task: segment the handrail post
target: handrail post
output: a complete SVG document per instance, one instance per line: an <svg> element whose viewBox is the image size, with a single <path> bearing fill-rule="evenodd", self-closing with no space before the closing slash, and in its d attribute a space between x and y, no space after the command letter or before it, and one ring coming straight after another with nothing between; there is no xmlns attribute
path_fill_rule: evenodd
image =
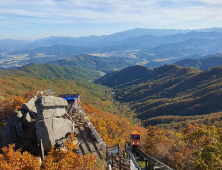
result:
<svg viewBox="0 0 222 170"><path fill-rule="evenodd" d="M107 145L106 147L106 160L108 160L108 156L107 149Z"/></svg>
<svg viewBox="0 0 222 170"><path fill-rule="evenodd" d="M119 170L121 170L121 156L119 156Z"/></svg>
<svg viewBox="0 0 222 170"><path fill-rule="evenodd" d="M38 142L40 157L41 155L42 162L44 159L44 148L42 143L42 139L40 139L39 144Z"/></svg>
<svg viewBox="0 0 222 170"><path fill-rule="evenodd" d="M131 161L129 159L129 167L131 170Z"/></svg>
<svg viewBox="0 0 222 170"><path fill-rule="evenodd" d="M128 158L130 161L130 154L128 152Z"/></svg>
<svg viewBox="0 0 222 170"><path fill-rule="evenodd" d="M113 168L113 153L111 153L111 162L112 160L111 164Z"/></svg>
<svg viewBox="0 0 222 170"><path fill-rule="evenodd" d="M120 157L120 150L119 143L117 144L118 150L118 154Z"/></svg>

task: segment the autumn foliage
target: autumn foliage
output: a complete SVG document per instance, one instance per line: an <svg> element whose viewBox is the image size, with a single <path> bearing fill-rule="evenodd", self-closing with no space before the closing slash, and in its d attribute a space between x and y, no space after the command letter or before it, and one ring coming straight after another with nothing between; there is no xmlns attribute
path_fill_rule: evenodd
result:
<svg viewBox="0 0 222 170"><path fill-rule="evenodd" d="M119 143L122 146L124 146L125 142L129 142L130 137L130 133L134 130L136 130L142 134L142 135L145 134L146 129L138 125L132 125L132 124L128 118L121 118L120 116L104 112L95 108L94 106L82 103L82 107L89 113L88 116L102 138L106 145L110 146L111 145L115 145Z"/></svg>
<svg viewBox="0 0 222 170"><path fill-rule="evenodd" d="M88 116L102 138L106 145L115 145L119 143L121 147L127 142L129 142L130 134L134 129L141 133L142 147L143 151L168 165L176 170L210 170L215 169L219 170L222 169L222 128L216 128L215 126L199 125L187 125L187 127L178 132L162 129L154 126L150 126L146 129L138 125L134 125L131 119L126 118L116 115L104 112L95 108L94 106L82 103L82 106L88 114ZM69 140L66 143L67 152L61 150L52 148L48 155L40 166L39 159L27 152L22 152L19 150L14 151L14 145L10 145L1 149L3 154L0 154L0 169L6 170L13 169L56 169L94 169L96 162L96 158L92 154L82 155L78 155L72 151L78 146L72 144L75 138L70 136ZM5 116L0 118L5 120L14 110L18 110L22 104L26 102L34 95L30 92L20 97L14 96L8 97L3 100L0 100L1 104L0 112Z"/></svg>
<svg viewBox="0 0 222 170"><path fill-rule="evenodd" d="M84 155L77 154L72 151L78 147L74 144L73 143L76 137L70 136L69 137L69 141L65 141L67 142L65 143L67 151L63 151L58 149L51 148L51 150L49 153L49 154L43 162L41 168L42 169L54 170L55 169L63 170L68 169L93 169L93 167L96 163L96 157L92 154L87 154L83 156Z"/></svg>
<svg viewBox="0 0 222 170"><path fill-rule="evenodd" d="M187 125L187 127L183 129L183 133L178 133L171 131L151 126L149 126L146 137L144 145L144 149L146 153L153 156L158 159L167 164L171 167L176 170L190 170L194 169L199 170L203 170L222 169L222 128L216 128L215 126L197 125Z"/></svg>
<svg viewBox="0 0 222 170"><path fill-rule="evenodd" d="M0 169L5 170L14 170L27 169L39 170L40 168L40 166L38 162L38 157L34 157L34 156L27 152L21 153L21 149L19 149L15 151L14 150L15 145L13 144L14 145L9 145L9 147L3 147L2 150L3 154L0 154Z"/></svg>
<svg viewBox="0 0 222 170"><path fill-rule="evenodd" d="M1 104L0 111L0 116L1 114L0 118L1 120L5 120L6 121L8 116L12 114L13 112L14 111L15 111L21 108L22 104L27 102L28 101L33 97L34 97L35 93L34 91L28 91L28 92L21 96L15 96L7 97L6 99L2 100L0 100L0 106Z"/></svg>
<svg viewBox="0 0 222 170"><path fill-rule="evenodd" d="M52 146L51 151L50 151L48 156L44 159L41 165L40 166L38 157L36 157L27 152L25 152L21 153L21 149L19 149L15 151L13 149L15 145L9 145L9 147L4 147L2 148L3 154L0 154L0 169L5 170L21 170L19 169L28 170L32 169L35 170L53 170L78 169L95 169L93 168L96 163L96 159L94 155L90 154L84 155L80 155L73 152L73 151L77 146L73 143L75 139L75 137L71 136L69 136L69 140L67 140L65 144L67 151L63 151L58 149L54 149Z"/></svg>

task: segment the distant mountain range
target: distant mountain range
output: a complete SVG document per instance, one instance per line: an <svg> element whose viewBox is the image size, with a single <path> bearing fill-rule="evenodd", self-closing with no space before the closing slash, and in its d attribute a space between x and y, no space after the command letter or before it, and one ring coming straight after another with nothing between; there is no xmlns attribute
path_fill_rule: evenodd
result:
<svg viewBox="0 0 222 170"><path fill-rule="evenodd" d="M215 55L211 55L203 57L199 59L194 59L190 58L182 60L179 61L175 63L176 65L184 67L192 67L196 68L200 70L204 70L211 67L214 67L222 65L222 54L217 54Z"/></svg>
<svg viewBox="0 0 222 170"><path fill-rule="evenodd" d="M116 33L109 35L95 36L75 37L68 37L54 36L46 38L36 40L32 42L13 40L0 40L0 49L3 48L15 48L16 45L19 49L32 49L43 46L52 46L58 44L68 45L81 46L89 45L94 46L95 42L97 44L104 45L108 42L109 44L110 42L123 41L127 39L127 38L136 37L143 35L152 35L161 36L174 34L181 33L185 33L191 31L189 30L185 30L165 29L145 29L138 28L130 30L129 30Z"/></svg>
<svg viewBox="0 0 222 170"><path fill-rule="evenodd" d="M0 51L1 53L1 49L14 49L27 44L31 43L30 41L18 40L4 39L6 40L0 40Z"/></svg>
<svg viewBox="0 0 222 170"><path fill-rule="evenodd" d="M222 110L222 104L220 99L222 94L222 66L210 68L204 71L200 71L192 67L186 68L174 65L165 65L160 67L159 67L152 70L142 66L135 66L126 68L122 70L110 73L95 81L95 83L112 87L115 94L115 98L123 102L130 102L132 108L139 114L138 116L143 122L145 126L149 125L150 121L145 121L151 118L164 115L169 116L189 116L207 114L214 112L218 112Z"/></svg>
<svg viewBox="0 0 222 170"><path fill-rule="evenodd" d="M158 67L167 64L171 64L183 59L189 58L198 59L206 55L222 53L221 45L222 45L222 28L216 28L191 31L192 30L163 30L141 29L138 28L109 35L100 36L78 37L80 38L70 37L51 37L37 40L31 43L16 41L16 42L24 45L18 46L17 50L13 47L13 50L5 49L0 49L0 68L14 68L29 64L30 63L46 63L66 58L71 58L83 54L91 54L95 56L100 56L99 60L103 63L105 61L109 62L114 59L116 61L121 61L115 69L121 69L131 65L140 64L152 68ZM104 59L104 57L108 57L111 59ZM110 70L108 65L106 69ZM84 62L92 62L90 60ZM102 66L98 66L97 70ZM8 44L11 41L7 40ZM13 41L11 42L14 47ZM124 64L121 67L120 64Z"/></svg>
<svg viewBox="0 0 222 170"><path fill-rule="evenodd" d="M18 50L7 53L10 55L26 54L30 54L29 57L33 57L37 54L40 53L44 53L46 55L55 55L64 57L64 55L69 56L70 54L73 55L77 55L83 53L92 53L94 49L92 48L84 47L82 46L60 45L56 44L58 45L55 45L47 47L39 47L35 49L31 50Z"/></svg>
<svg viewBox="0 0 222 170"><path fill-rule="evenodd" d="M42 45L46 47L37 48L31 51L31 53L40 52L46 52L50 53L63 50L73 50L71 51L77 50L76 54L80 54L78 52L84 53L103 52L107 52L123 50L128 50L136 46L136 49L145 49L151 52L163 52L173 50L177 50L195 48L207 47L207 44L211 46L222 43L222 32L190 32L183 34L177 34L159 37L151 35L145 35L137 37L130 38L123 41L115 41L111 40L108 42L115 42L106 47L100 44L98 46L95 41L93 46L67 44L65 39L69 40L70 38L59 38L64 40L64 41L59 42L58 39L54 39L57 37L52 37L44 39L47 43L48 41L53 42L49 45ZM13 54L30 53L30 51L24 50L16 51L8 54ZM59 48L55 50L54 48L56 44L60 44ZM37 40L37 42L41 41L43 40ZM150 48L154 46L156 48ZM191 46L194 45L194 47Z"/></svg>
<svg viewBox="0 0 222 170"><path fill-rule="evenodd" d="M160 53L170 51L188 50L192 50L196 49L201 51L206 50L212 50L212 48L222 43L222 38L218 39L201 39L191 38L184 41L178 42L180 43L167 44L163 44L158 46L151 49L150 50L151 52L156 53Z"/></svg>
<svg viewBox="0 0 222 170"><path fill-rule="evenodd" d="M66 45L81 46L94 46L92 47L99 46L109 46L123 44L130 42L128 41L133 41L135 42L147 40L147 38L151 38L152 40L152 35L156 42L157 41L158 41L156 37L165 36L166 36L165 39L168 39L167 35L182 34L188 33L192 31L201 32L222 32L222 28L211 28L207 29L191 30L166 29L147 29L138 28L130 30L129 30L116 33L108 35L96 36L74 37L68 37L54 36L46 38L36 40L32 42L16 40L0 40L0 49L2 48L6 49L13 48L17 47L17 49L32 49L37 48L43 46L52 46L58 44ZM145 36L138 39L133 37L139 37L141 36ZM192 36L192 38L198 38L193 36ZM179 35L179 37L177 39L181 37ZM176 38L175 36L174 39Z"/></svg>
<svg viewBox="0 0 222 170"><path fill-rule="evenodd" d="M222 32L197 32L191 31L193 32L175 34L171 35L163 36L145 35L144 35L137 37L133 37L125 40L122 44L131 43L140 43L149 47L149 46L152 47L157 46L163 44L170 44L177 43L191 39L207 39L211 40L215 39L222 38Z"/></svg>

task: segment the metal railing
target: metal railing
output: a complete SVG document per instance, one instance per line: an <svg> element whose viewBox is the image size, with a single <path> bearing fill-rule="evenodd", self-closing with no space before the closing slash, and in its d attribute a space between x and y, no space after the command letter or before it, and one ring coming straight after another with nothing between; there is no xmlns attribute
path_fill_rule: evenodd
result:
<svg viewBox="0 0 222 170"><path fill-rule="evenodd" d="M149 160L147 161L156 166L157 166L162 170L173 170L173 169L163 163L156 159L146 154L142 151L140 149L136 148L136 150L141 156L147 160Z"/></svg>
<svg viewBox="0 0 222 170"><path fill-rule="evenodd" d="M141 170L141 168L137 162L133 154L129 145L129 143L127 143L125 144L126 158L130 160L131 160L134 165L134 167L138 169L139 170Z"/></svg>
<svg viewBox="0 0 222 170"><path fill-rule="evenodd" d="M140 149L136 148L134 151L136 152L144 159L150 163L148 164L151 164L155 166L159 167L159 169L164 170L173 170L173 169L156 159L146 154L142 151ZM125 148L127 156L126 158L130 160L132 160L133 163L136 169L137 168L139 170L143 169L139 166L139 165L132 151L131 150L130 145L131 144L127 143L125 144Z"/></svg>

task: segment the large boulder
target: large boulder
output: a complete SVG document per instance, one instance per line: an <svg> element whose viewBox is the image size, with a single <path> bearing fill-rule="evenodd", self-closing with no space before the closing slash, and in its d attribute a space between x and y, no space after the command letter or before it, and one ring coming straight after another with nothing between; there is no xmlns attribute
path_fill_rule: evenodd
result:
<svg viewBox="0 0 222 170"><path fill-rule="evenodd" d="M53 96L43 96L36 100L35 104L39 107L39 106L46 107L60 107L58 106L64 107L68 106L68 104L66 100L62 98Z"/></svg>
<svg viewBox="0 0 222 170"><path fill-rule="evenodd" d="M2 134L4 145L16 143L17 148L22 147L27 150L31 150L37 146L37 142L42 138L43 145L46 152L50 151L51 146L55 144L57 140L64 138L68 133L73 132L73 125L71 120L61 118L67 111L65 109L68 105L67 101L61 98L52 96L45 96L41 97L34 102L34 100L31 101L22 105L22 109L18 111L13 112L12 116L9 116L7 122L7 126L2 127Z"/></svg>
<svg viewBox="0 0 222 170"><path fill-rule="evenodd" d="M72 132L73 132L73 125L71 121L67 119L59 118L49 118L51 119L47 119L36 121L36 127L37 141L41 141L39 140L42 139L44 149L46 152L50 151L51 146L53 146L56 142L56 141L61 139L61 138L65 137L67 133Z"/></svg>
<svg viewBox="0 0 222 170"><path fill-rule="evenodd" d="M18 142L18 136L17 136L15 127L9 126L4 126L1 128L3 143L3 145L6 146L9 144L12 144Z"/></svg>
<svg viewBox="0 0 222 170"><path fill-rule="evenodd" d="M37 120L41 120L55 117L60 117L62 116L67 112L65 108L63 107L45 107L47 108L43 108L39 109L41 108L38 109Z"/></svg>

